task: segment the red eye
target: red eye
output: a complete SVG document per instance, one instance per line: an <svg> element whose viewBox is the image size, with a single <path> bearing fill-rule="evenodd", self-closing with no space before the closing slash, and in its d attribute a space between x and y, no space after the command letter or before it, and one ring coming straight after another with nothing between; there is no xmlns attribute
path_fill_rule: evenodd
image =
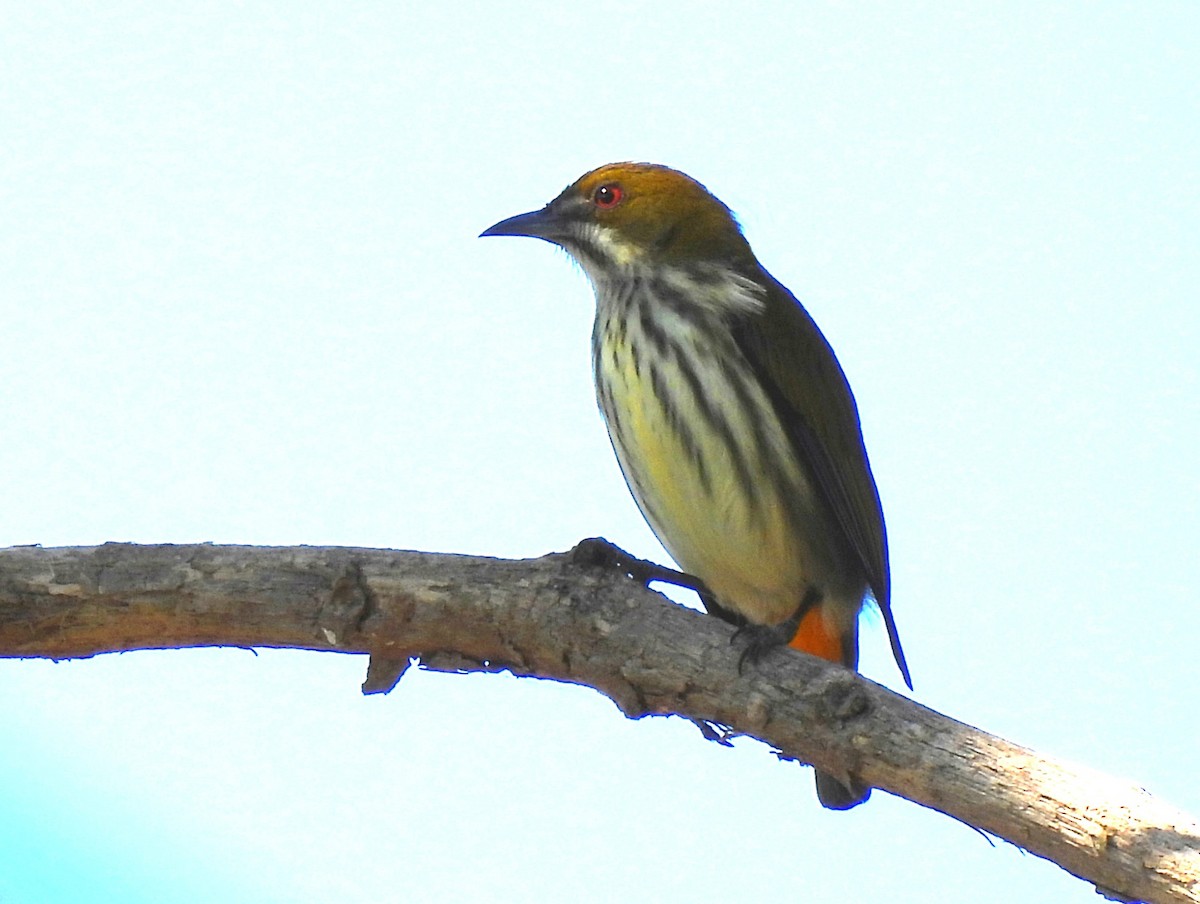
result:
<svg viewBox="0 0 1200 904"><path fill-rule="evenodd" d="M592 198L593 203L600 209L612 209L620 203L623 197L623 190L619 185L611 183L600 185L595 191Z"/></svg>

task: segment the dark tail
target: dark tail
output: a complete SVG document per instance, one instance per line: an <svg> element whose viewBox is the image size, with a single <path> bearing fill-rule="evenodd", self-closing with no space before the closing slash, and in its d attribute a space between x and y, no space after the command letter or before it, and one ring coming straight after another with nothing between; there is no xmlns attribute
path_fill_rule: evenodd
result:
<svg viewBox="0 0 1200 904"><path fill-rule="evenodd" d="M828 809L837 810L846 810L854 807L866 801L871 793L872 788L858 785L848 786L826 773L818 771L815 773L817 794L821 804Z"/></svg>

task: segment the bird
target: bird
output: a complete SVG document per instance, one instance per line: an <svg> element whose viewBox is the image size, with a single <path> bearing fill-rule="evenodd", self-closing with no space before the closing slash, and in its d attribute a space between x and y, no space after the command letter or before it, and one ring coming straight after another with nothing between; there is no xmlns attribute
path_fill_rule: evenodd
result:
<svg viewBox="0 0 1200 904"><path fill-rule="evenodd" d="M897 667L910 690L911 678L892 613L888 544L881 502L865 448L856 401L835 352L805 308L758 260L732 211L701 183L676 169L649 163L617 162L589 171L540 209L502 219L480 235L536 237L564 249L590 279L597 305L590 352L598 405L627 486L650 527L683 571L694 578L709 611L736 625L746 644L739 667L785 645L857 670L859 614L870 596L882 614ZM846 810L868 799L871 788L852 776L845 781L817 770L817 797L827 809Z"/></svg>

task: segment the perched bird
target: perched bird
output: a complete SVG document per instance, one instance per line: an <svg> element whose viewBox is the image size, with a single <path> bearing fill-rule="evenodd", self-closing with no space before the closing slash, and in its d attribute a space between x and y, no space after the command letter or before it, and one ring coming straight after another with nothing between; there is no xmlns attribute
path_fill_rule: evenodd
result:
<svg viewBox="0 0 1200 904"><path fill-rule="evenodd" d="M697 181L668 167L639 163L614 163L588 172L542 209L501 220L481 235L536 237L562 247L580 264L593 285L597 306L592 341L592 362L598 402L625 479L644 517L681 568L704 584L702 596L710 610L742 626L751 661L781 643L854 669L858 660L858 616L869 593L879 605L900 672L912 687L890 606L889 563L882 508L864 446L855 399L832 349L805 309L758 261L730 210ZM865 801L871 789L817 772L817 794L825 807L843 810Z"/></svg>

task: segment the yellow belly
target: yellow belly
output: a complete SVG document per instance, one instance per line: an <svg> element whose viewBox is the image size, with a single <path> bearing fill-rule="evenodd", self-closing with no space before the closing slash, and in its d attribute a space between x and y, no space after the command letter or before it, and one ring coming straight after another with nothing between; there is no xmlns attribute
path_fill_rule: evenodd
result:
<svg viewBox="0 0 1200 904"><path fill-rule="evenodd" d="M702 579L723 605L758 623L775 624L793 615L808 584L821 577L821 558L804 523L816 528L822 515L814 508L811 489L794 464L787 438L761 390L751 411L715 367L711 374L686 376L674 356L660 356L650 368L644 348L630 352L639 337L633 330L620 341L613 336L597 350L596 374L601 404L618 460L636 501L658 537L683 570ZM703 381L702 403L696 400L697 379ZM724 424L724 433L713 424L714 415ZM730 450L730 436L741 455ZM812 516L805 519L806 499Z"/></svg>

